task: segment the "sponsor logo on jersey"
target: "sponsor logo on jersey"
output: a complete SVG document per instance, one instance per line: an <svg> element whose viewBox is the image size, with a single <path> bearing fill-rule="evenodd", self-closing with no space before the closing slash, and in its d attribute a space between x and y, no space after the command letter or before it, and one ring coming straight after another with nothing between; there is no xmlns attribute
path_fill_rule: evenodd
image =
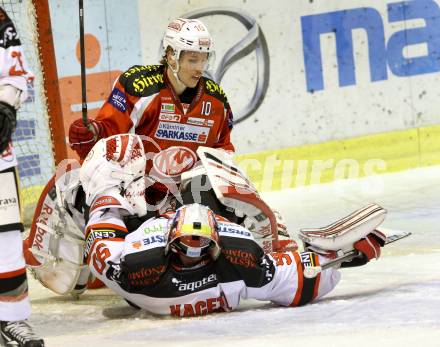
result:
<svg viewBox="0 0 440 347"><path fill-rule="evenodd" d="M126 98L125 93L118 89L119 88L114 88L110 96L108 102L112 105L118 110L121 112L125 112L126 110Z"/></svg>
<svg viewBox="0 0 440 347"><path fill-rule="evenodd" d="M132 247L136 249L140 249L142 244L141 243L140 241L136 241L132 242Z"/></svg>
<svg viewBox="0 0 440 347"><path fill-rule="evenodd" d="M165 237L162 233L161 235L154 235L132 241L131 242L131 247L137 250L153 248L150 246L154 245L158 247L162 246L160 245L155 245L158 244L163 244L164 247L166 243L166 241Z"/></svg>
<svg viewBox="0 0 440 347"><path fill-rule="evenodd" d="M166 229L167 228L163 225L157 225L153 226L147 227L144 228L144 232L145 234L156 233L156 232L160 233L164 233Z"/></svg>
<svg viewBox="0 0 440 347"><path fill-rule="evenodd" d="M115 231L109 230L94 230L92 229L90 233L87 235L86 244L84 249L85 257L87 257L92 248L95 241L99 239L103 239L116 238L117 236Z"/></svg>
<svg viewBox="0 0 440 347"><path fill-rule="evenodd" d="M155 134L155 137L159 139L172 140L176 141L189 142L199 143L203 144L207 142L208 136L210 130L209 128L184 124L172 124L164 122L160 122Z"/></svg>
<svg viewBox="0 0 440 347"><path fill-rule="evenodd" d="M165 243L165 237L162 235L156 235L146 238L142 239L142 242L143 246L148 246L157 243Z"/></svg>
<svg viewBox="0 0 440 347"><path fill-rule="evenodd" d="M219 233L222 233L240 235L246 237L252 237L252 236L251 232L250 232L244 228L236 227L231 227L230 225L221 223L218 223L219 229Z"/></svg>
<svg viewBox="0 0 440 347"><path fill-rule="evenodd" d="M225 249L221 251L223 252L222 253L227 260L233 264L239 265L244 267L247 268L256 268L257 266L258 260L256 256L252 253L237 249Z"/></svg>
<svg viewBox="0 0 440 347"><path fill-rule="evenodd" d="M155 169L163 175L172 177L177 176L186 171L192 168L197 160L196 154L191 150L185 147L179 146L173 146L159 153L154 157L153 161L153 165Z"/></svg>
<svg viewBox="0 0 440 347"><path fill-rule="evenodd" d="M159 116L159 120L163 121L174 122L180 122L181 118L181 116L176 114L167 114L161 113Z"/></svg>
<svg viewBox="0 0 440 347"><path fill-rule="evenodd" d="M219 95L226 96L223 90L218 84L211 80L206 80L206 82L205 82L207 90L212 93L218 93Z"/></svg>
<svg viewBox="0 0 440 347"><path fill-rule="evenodd" d="M136 73L147 71L149 71L149 72L158 70L160 67L160 65L148 65L144 66L134 66L125 72L124 73L124 77L126 77L127 78Z"/></svg>
<svg viewBox="0 0 440 347"><path fill-rule="evenodd" d="M172 103L162 103L161 106L161 113L175 113L175 105Z"/></svg>
<svg viewBox="0 0 440 347"><path fill-rule="evenodd" d="M199 118L193 117L189 117L187 121L188 124L204 126L209 126L210 128L213 124L214 126L214 120L210 119Z"/></svg>
<svg viewBox="0 0 440 347"><path fill-rule="evenodd" d="M129 284L135 286L142 286L151 285L159 281L160 277L166 270L166 265L159 265L147 268L142 267L142 268L136 271L129 271L127 275Z"/></svg>
<svg viewBox="0 0 440 347"><path fill-rule="evenodd" d="M181 292L190 291L192 292L209 284L217 281L217 279L216 274L211 274L207 277L203 277L202 280L187 283L183 283L183 281L179 280L176 278L172 278L172 282L178 289L178 291L183 291Z"/></svg>
<svg viewBox="0 0 440 347"><path fill-rule="evenodd" d="M314 260L313 258L313 254L310 252L304 252L300 254L301 263L305 266L303 267L311 267L315 266Z"/></svg>
<svg viewBox="0 0 440 347"><path fill-rule="evenodd" d="M184 114L186 114L190 106L190 104L186 103L181 103L183 110Z"/></svg>
<svg viewBox="0 0 440 347"><path fill-rule="evenodd" d="M164 83L163 80L163 74L161 73L156 73L158 74L150 75L151 76L146 75L142 75L137 78L134 79L132 85L136 93L142 93L145 89L150 87L156 84Z"/></svg>
<svg viewBox="0 0 440 347"><path fill-rule="evenodd" d="M0 199L0 209L4 209L8 208L12 206L16 206L18 202L17 198L15 197L10 197L8 198Z"/></svg>

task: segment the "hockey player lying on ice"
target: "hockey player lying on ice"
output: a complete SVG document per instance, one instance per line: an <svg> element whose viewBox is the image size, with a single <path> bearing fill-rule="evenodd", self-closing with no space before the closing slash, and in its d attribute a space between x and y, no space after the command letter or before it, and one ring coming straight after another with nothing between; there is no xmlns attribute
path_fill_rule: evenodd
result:
<svg viewBox="0 0 440 347"><path fill-rule="evenodd" d="M139 179L130 173L143 170L124 167L125 154L117 149L110 156L104 138L94 148L95 152L107 154L97 161L91 155L84 163L78 174L90 205L90 214L85 230L85 244L69 233L66 222L62 229L56 229L63 217L51 225L50 218L61 210L52 207L45 221L40 218L39 226L45 233L31 235L28 244L32 246L26 250L28 262L32 264L40 282L57 293L66 293L74 287L66 282L76 282L80 273L80 265L76 268L72 265L79 254L92 273L116 293L133 305L156 314L179 316L192 316L236 309L240 300L250 298L272 302L284 306L297 306L306 304L327 294L335 287L340 278L339 267L358 266L380 256L380 248L385 244L386 236L376 229L385 217L385 210L376 205L371 205L335 223L328 228L304 230L300 233L305 249L302 253L293 251L265 253L248 229L213 213L209 207L197 203L185 204L175 211L169 211L158 217L149 219L134 231L128 233L123 216L132 213L138 207L121 195L121 187ZM320 266L352 250L357 250L357 256L340 265L323 270ZM139 146L143 143L134 135L130 135L130 141L123 151L131 151L130 158L139 158ZM102 180L113 183L103 189ZM58 259L48 266L50 259ZM97 148L104 140L104 146Z"/></svg>

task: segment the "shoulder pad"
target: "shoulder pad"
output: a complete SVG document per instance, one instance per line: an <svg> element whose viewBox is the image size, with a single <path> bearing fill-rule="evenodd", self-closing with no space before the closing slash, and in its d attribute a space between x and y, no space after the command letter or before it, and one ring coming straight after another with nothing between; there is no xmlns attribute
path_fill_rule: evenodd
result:
<svg viewBox="0 0 440 347"><path fill-rule="evenodd" d="M127 93L134 96L143 97L149 96L156 93L161 89L165 87L163 72L165 71L162 65L135 65L130 68L126 71L120 75L119 82L124 86Z"/></svg>
<svg viewBox="0 0 440 347"><path fill-rule="evenodd" d="M206 93L216 98L221 101L221 102L226 104L228 103L226 95L223 90L217 83L212 80L208 78L204 77L204 89Z"/></svg>

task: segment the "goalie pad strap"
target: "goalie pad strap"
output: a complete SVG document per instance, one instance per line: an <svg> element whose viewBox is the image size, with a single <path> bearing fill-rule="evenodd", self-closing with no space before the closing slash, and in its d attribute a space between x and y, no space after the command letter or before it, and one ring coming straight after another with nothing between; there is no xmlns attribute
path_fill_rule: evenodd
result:
<svg viewBox="0 0 440 347"><path fill-rule="evenodd" d="M52 229L46 225L42 223L37 223L36 226L40 229L49 234L53 235L54 239L58 239L62 238L72 243L74 243L78 245L83 245L85 241L75 238L72 237L67 234L60 235L58 234Z"/></svg>
<svg viewBox="0 0 440 347"><path fill-rule="evenodd" d="M298 278L297 289L295 296L292 302L289 306L302 306L312 301L317 297L318 293L319 286L321 274L319 273L316 277L308 278L304 276L304 267L312 267L319 266L319 259L317 254L310 252L305 252L301 253L295 252L294 256L297 267Z"/></svg>

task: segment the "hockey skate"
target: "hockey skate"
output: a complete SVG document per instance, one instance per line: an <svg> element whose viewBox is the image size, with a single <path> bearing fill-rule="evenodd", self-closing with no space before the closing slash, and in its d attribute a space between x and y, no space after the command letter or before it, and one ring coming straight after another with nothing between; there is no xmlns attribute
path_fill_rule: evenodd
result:
<svg viewBox="0 0 440 347"><path fill-rule="evenodd" d="M14 346L17 347L44 347L44 341L34 333L32 328L26 320L22 320L20 321L0 321L0 332L5 342L5 346L10 347Z"/></svg>

